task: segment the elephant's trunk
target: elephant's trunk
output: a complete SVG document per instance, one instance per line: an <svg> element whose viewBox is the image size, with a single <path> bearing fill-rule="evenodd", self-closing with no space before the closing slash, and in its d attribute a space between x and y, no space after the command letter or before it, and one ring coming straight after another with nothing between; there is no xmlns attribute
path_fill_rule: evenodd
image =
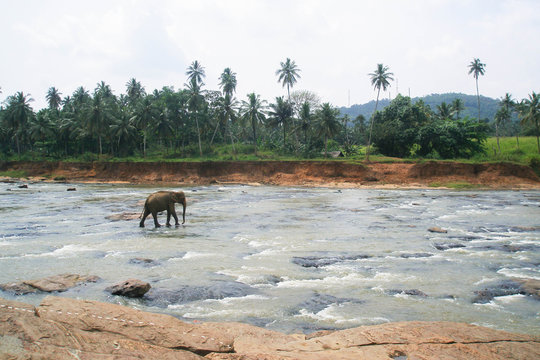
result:
<svg viewBox="0 0 540 360"><path fill-rule="evenodd" d="M183 207L183 215L182 213L183 220L182 224L186 223L185 222L185 215L187 203L186 199L184 198L182 203Z"/></svg>

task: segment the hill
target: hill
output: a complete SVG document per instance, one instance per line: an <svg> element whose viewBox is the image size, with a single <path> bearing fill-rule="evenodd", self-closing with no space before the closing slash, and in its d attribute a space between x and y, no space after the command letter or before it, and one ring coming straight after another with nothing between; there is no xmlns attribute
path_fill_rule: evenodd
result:
<svg viewBox="0 0 540 360"><path fill-rule="evenodd" d="M446 93L444 94L433 94L422 97L416 97L411 100L414 103L422 99L433 111L436 111L436 107L443 102L445 102L450 105L454 99L458 98L463 101L465 108L461 116L468 116L472 118L477 117L477 99L476 95L468 95L460 93ZM342 115L348 114L351 119L355 119L358 115L362 114L367 119L369 119L375 108L376 101L373 100L365 104L360 105L356 104L349 107L341 107L340 111ZM486 118L491 121L494 117L498 106L499 100L483 96L480 96L481 117L482 119ZM383 109L391 102L387 99L380 99L379 102L378 111Z"/></svg>

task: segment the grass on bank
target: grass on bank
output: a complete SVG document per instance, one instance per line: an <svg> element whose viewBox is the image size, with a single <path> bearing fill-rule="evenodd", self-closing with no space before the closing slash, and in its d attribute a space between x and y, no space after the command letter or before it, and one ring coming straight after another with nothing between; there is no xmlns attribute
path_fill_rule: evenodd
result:
<svg viewBox="0 0 540 360"><path fill-rule="evenodd" d="M148 149L146 158L139 154L123 157L115 157L108 154L99 155L92 153L87 153L73 157L58 158L44 155L38 152L31 152L22 154L20 160L17 155L13 155L3 160L12 161L48 161L85 162L101 161L112 162L190 162L213 161L296 161L300 160L311 161L322 161L326 160L351 162L360 164L365 162L365 146L356 146L344 157L334 159L330 157L326 158L323 152L309 154L310 156L300 153L286 154L278 150L264 149L258 148L256 156L252 144L235 144L234 148L229 144L203 148L203 157L199 156L198 146L191 146L184 149L179 149L174 152L160 149ZM416 157L402 158L390 157L378 154L376 148L372 148L372 153L369 158L371 162L393 163L398 162L451 161L470 163L501 162L511 162L529 166L537 163L540 170L540 155L538 151L535 137L519 137L519 149L515 137L503 137L499 138L500 152L498 149L496 137L487 138L484 154L479 154L470 159L455 159L443 160L436 158L420 158ZM336 147L327 149L331 151L342 150Z"/></svg>

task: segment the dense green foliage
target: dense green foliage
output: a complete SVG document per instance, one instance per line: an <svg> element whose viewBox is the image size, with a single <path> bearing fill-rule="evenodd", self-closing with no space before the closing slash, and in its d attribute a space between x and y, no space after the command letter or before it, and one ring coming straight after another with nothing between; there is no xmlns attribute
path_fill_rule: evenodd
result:
<svg viewBox="0 0 540 360"><path fill-rule="evenodd" d="M458 94L431 95L424 101L399 95L392 101L380 99L382 111L350 115L328 103L321 104L319 97L310 91L290 91L299 78L300 68L288 58L276 72L277 79L287 90L287 96L282 96L269 103L255 93L248 94L243 101L235 97L237 81L235 72L226 67L219 79L220 91L204 89L205 68L196 60L186 69L186 83L182 89L167 87L148 93L142 84L133 78L127 82L125 94L115 95L107 83L100 81L92 92L79 86L71 95L63 95L56 87L50 87L45 96L48 107L35 112L31 105L33 99L22 91L7 97L0 109L0 159L80 160L87 161L121 158L130 160L217 159L316 158L327 156L329 151L339 150L352 160L367 157L373 144L372 154L406 158L478 158L492 151L500 157L504 151L499 140L503 137L514 136L519 153L522 136L535 136L540 153L540 104L536 92L520 102L514 101L508 93L501 101ZM377 108L381 89L385 91L393 77L386 65L378 64L377 70L369 75L378 95L372 106ZM494 134L497 139L496 147L485 146L486 137ZM472 120L474 111L479 103L482 121Z"/></svg>
<svg viewBox="0 0 540 360"><path fill-rule="evenodd" d="M413 153L421 157L446 159L453 158L469 158L483 151L483 143L487 137L487 124L472 121L468 118L456 120L450 118L450 112L439 109L439 114L433 113L430 108L421 102L412 104L410 98L399 95L381 112L376 117L374 135L374 141L381 153L388 156L399 157L410 157Z"/></svg>

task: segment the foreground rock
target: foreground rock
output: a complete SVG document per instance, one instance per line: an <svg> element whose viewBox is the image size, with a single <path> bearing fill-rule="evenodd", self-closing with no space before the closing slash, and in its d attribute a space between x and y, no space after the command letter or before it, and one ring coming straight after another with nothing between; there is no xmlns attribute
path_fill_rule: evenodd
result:
<svg viewBox="0 0 540 360"><path fill-rule="evenodd" d="M143 358L166 359L210 359L246 360L265 359L436 359L527 359L540 358L540 339L536 337L499 331L467 324L446 322L404 322L360 327L341 331L316 333L310 336L300 335L288 335L244 324L234 323L211 323L189 324L167 315L149 313L113 304L49 296L37 307L22 303L0 299L0 358L79 359L120 359Z"/></svg>
<svg viewBox="0 0 540 360"><path fill-rule="evenodd" d="M62 292L79 285L89 282L97 282L100 278L92 275L88 276L74 274L61 274L39 279L12 283L0 284L0 289L5 291L12 292L18 295L37 292Z"/></svg>

